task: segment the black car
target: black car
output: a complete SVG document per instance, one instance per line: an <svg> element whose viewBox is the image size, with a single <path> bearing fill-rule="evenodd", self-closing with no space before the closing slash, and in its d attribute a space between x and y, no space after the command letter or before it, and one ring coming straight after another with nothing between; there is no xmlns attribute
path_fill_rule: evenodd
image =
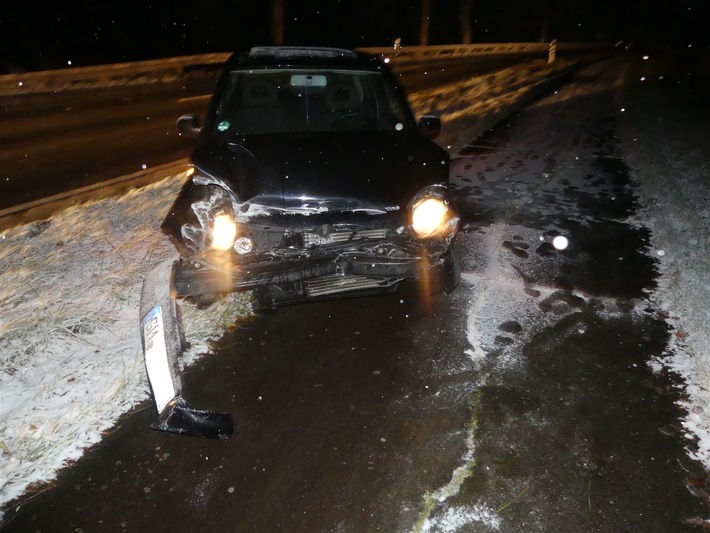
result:
<svg viewBox="0 0 710 533"><path fill-rule="evenodd" d="M258 47L231 57L220 77L202 128L191 114L177 121L181 133L198 138L191 159L192 173L162 225L181 256L170 268L170 297L161 296L157 275L147 278L142 307L144 341L156 335L166 338L166 356L158 355L163 374L170 369L173 386L158 394L151 370L150 350L146 347L146 364L164 430L199 433L182 427L195 424L176 422L177 415L201 418L218 416L190 409L181 398L175 360L181 341L175 298L191 299L199 305L208 305L220 294L251 289L256 310L303 302L393 292L399 283L410 278L420 281L429 291L454 290L458 271L452 245L460 221L448 194L449 154L430 140L440 133L439 117L425 116L416 122L403 93L388 70L378 59L347 50L328 48ZM156 314L161 314L161 332L155 331Z"/></svg>

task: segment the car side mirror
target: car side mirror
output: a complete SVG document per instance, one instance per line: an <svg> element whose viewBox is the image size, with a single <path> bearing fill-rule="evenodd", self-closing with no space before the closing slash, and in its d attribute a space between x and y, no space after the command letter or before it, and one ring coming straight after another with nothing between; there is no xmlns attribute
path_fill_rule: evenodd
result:
<svg viewBox="0 0 710 533"><path fill-rule="evenodd" d="M419 119L418 126L420 131L423 136L429 139L433 139L439 136L441 129L441 121L440 117L433 115L424 115Z"/></svg>
<svg viewBox="0 0 710 533"><path fill-rule="evenodd" d="M179 133L188 137L193 138L197 138L201 132L202 128L199 124L198 118L193 114L187 114L179 117L177 123L177 128Z"/></svg>

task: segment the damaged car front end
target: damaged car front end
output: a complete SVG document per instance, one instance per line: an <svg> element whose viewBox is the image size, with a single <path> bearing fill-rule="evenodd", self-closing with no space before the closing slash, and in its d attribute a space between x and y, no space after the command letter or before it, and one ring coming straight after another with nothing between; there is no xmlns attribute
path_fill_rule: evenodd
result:
<svg viewBox="0 0 710 533"><path fill-rule="evenodd" d="M181 258L174 282L177 297L190 297L205 303L220 294L255 288L255 304L258 308L271 307L330 297L354 296L377 292L391 292L403 279L416 278L425 283L440 282L442 269L452 265L451 243L456 233L458 220L445 187L440 184L425 186L402 204L365 202L356 198L305 196L286 198L267 196L240 202L239 196L227 182L206 174L198 167L162 226L178 248Z"/></svg>
<svg viewBox="0 0 710 533"><path fill-rule="evenodd" d="M178 121L183 133L197 134L198 142L191 158L191 174L162 225L162 231L170 237L180 257L162 272L146 279L141 308L146 365L160 419L156 428L206 437L226 438L232 431L229 415L194 409L182 398L176 359L185 342L181 330L178 300L188 300L205 307L223 294L251 289L255 311L318 300L392 293L403 280L418 280L426 293L453 291L459 277L453 243L460 222L448 192L449 155L431 141L441 127L437 117L426 116L415 122L404 96L388 72L378 61L344 49L258 48L234 57L226 66L202 129L191 115ZM162 334L164 356L157 356L154 339ZM159 275L170 281L167 292L156 287ZM156 333L158 314L162 322Z"/></svg>

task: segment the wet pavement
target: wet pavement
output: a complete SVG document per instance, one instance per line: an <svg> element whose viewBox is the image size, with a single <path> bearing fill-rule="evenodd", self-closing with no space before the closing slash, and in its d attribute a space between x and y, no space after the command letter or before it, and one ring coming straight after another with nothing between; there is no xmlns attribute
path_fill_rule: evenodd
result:
<svg viewBox="0 0 710 533"><path fill-rule="evenodd" d="M588 69L557 94L540 101L498 125L462 152L454 167L457 196L465 207L468 231L462 249L488 248L487 254L469 254L466 268L472 286L489 299L512 296L517 308L505 307L489 315L501 322L479 361L479 380L474 415L476 422L475 467L457 495L431 515L436 530L488 531L684 531L683 519L706 512L685 486L700 468L686 458L680 427L681 410L674 404L680 394L673 376L652 372L648 362L664 353L669 333L662 314L644 303L644 297L655 288L656 269L648 244L649 230L632 222L638 207L627 168L619 152L615 116L618 95L610 89L609 77L615 75L598 66ZM558 234L567 237L570 246L558 251L551 242ZM481 518L480 508L495 510L495 520Z"/></svg>
<svg viewBox="0 0 710 533"><path fill-rule="evenodd" d="M151 431L152 406L124 418L119 428L100 446L62 475L57 486L26 503L6 526L7 531L63 530L104 531L395 531L405 529L417 519L422 492L446 482L465 446L460 434L468 421L471 386L465 382L471 371L461 334L463 315L452 319L452 310L466 305L461 294L424 302L413 285L389 297L329 303L283 309L242 325L222 340L222 350L184 374L185 396L211 408L228 410L235 415L236 434L228 441L206 441Z"/></svg>
<svg viewBox="0 0 710 533"><path fill-rule="evenodd" d="M638 207L616 137L616 95L610 88L619 71L609 66L588 68L558 92L532 104L473 142L453 161L452 178L465 227L457 242L464 279L454 295L423 298L414 285L403 286L392 296L292 307L241 324L220 341L220 349L185 373L185 396L201 406L230 411L235 416L236 436L225 442L197 440L148 430L153 417L152 405L124 417L117 429L78 463L62 473L55 484L6 514L3 531L417 531L565 531L685 531L682 519L708 513L685 486L701 470L686 457L679 428L678 391L673 376L652 371L648 362L665 351L669 333L662 314L645 303L657 276L648 243L648 231L630 219ZM569 238L569 247L559 251L551 243L559 234Z"/></svg>

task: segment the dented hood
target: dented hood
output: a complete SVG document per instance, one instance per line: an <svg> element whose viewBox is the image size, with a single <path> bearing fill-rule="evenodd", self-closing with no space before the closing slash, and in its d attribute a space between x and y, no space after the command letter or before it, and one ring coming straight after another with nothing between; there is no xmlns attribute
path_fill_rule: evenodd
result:
<svg viewBox="0 0 710 533"><path fill-rule="evenodd" d="M448 181L449 154L432 142L418 135L407 135L396 132L379 132L375 133L283 134L255 136L216 143L210 142L196 148L192 157L193 164L202 172L226 181L237 195L239 202L283 208L322 203L330 208L348 209L355 205L390 206L405 206L423 186Z"/></svg>

